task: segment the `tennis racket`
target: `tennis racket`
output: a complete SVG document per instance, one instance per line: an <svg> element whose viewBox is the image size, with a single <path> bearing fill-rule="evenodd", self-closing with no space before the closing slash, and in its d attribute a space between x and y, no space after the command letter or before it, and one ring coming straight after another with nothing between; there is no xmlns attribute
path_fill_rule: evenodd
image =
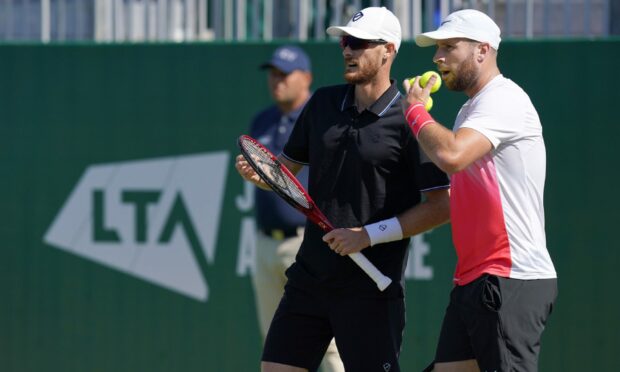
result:
<svg viewBox="0 0 620 372"><path fill-rule="evenodd" d="M325 217L293 174L266 148L250 136L243 135L238 138L238 145L242 154L253 169L270 188L288 203L302 213L310 220L326 232L333 230L334 228L330 221ZM376 284L381 291L388 287L392 280L380 272L362 253L356 252L348 255Z"/></svg>

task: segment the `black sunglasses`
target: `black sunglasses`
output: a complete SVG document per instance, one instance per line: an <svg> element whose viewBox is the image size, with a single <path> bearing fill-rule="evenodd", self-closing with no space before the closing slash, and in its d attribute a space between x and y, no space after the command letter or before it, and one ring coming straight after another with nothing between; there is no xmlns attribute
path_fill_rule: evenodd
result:
<svg viewBox="0 0 620 372"><path fill-rule="evenodd" d="M369 48L372 44L387 44L388 42L384 40L378 39L374 40L360 39L349 35L345 35L341 37L340 44L341 48L344 49L348 47L352 50L356 50L365 49Z"/></svg>

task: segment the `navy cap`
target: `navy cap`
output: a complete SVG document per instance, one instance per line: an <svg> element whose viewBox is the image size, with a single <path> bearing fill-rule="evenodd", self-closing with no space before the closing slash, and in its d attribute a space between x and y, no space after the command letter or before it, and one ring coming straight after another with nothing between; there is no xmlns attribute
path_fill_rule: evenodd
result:
<svg viewBox="0 0 620 372"><path fill-rule="evenodd" d="M287 74L291 73L295 70L307 71L311 71L311 63L309 58L305 52L299 47L291 45L285 45L275 50L270 60L259 67L263 69L273 67Z"/></svg>

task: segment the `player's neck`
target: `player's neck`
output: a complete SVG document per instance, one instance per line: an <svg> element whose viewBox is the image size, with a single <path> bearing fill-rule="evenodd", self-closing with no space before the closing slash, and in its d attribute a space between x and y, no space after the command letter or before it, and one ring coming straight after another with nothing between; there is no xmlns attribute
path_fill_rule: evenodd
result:
<svg viewBox="0 0 620 372"><path fill-rule="evenodd" d="M389 78L377 78L369 82L355 85L355 103L360 113L362 111L374 103L390 88L391 84Z"/></svg>
<svg viewBox="0 0 620 372"><path fill-rule="evenodd" d="M465 94L470 98L474 97L478 93L492 80L497 76L500 75L500 70L496 67L488 69L487 71L482 71L479 77L473 87L465 91Z"/></svg>

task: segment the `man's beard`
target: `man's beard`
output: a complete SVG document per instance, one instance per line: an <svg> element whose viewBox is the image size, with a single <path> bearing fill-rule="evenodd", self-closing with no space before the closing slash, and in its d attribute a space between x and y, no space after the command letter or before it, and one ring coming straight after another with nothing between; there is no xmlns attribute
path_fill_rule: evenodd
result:
<svg viewBox="0 0 620 372"><path fill-rule="evenodd" d="M349 73L345 71L344 78L348 83L353 84L364 84L369 82L373 80L376 76L380 68L380 64L374 64L370 63L362 65L358 64L358 68L356 72Z"/></svg>
<svg viewBox="0 0 620 372"><path fill-rule="evenodd" d="M450 81L446 81L446 85L450 90L457 91L464 91L468 89L473 86L478 78L478 73L474 59L473 54L470 59L466 59L455 74L453 72L454 80Z"/></svg>

